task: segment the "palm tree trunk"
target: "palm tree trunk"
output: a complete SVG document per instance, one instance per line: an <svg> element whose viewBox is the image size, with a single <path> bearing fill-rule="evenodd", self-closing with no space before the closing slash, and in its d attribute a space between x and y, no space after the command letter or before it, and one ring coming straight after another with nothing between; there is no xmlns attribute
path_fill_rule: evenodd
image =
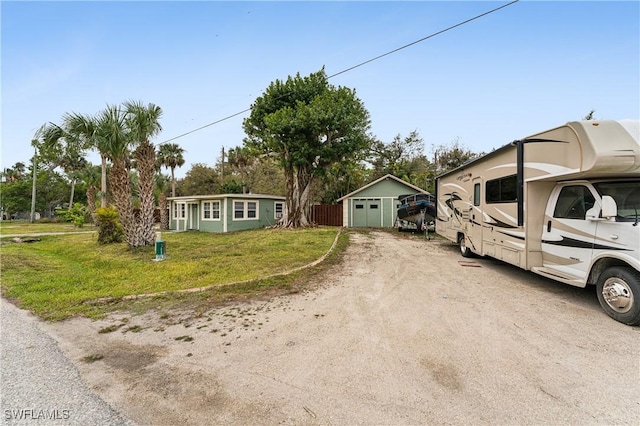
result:
<svg viewBox="0 0 640 426"><path fill-rule="evenodd" d="M107 206L107 163L106 165L107 159L105 155L101 155L101 207L103 208Z"/></svg>
<svg viewBox="0 0 640 426"><path fill-rule="evenodd" d="M71 191L69 205L68 211L69 210L70 212L73 206L74 196L75 191L76 179L74 178L72 178L71 187Z"/></svg>
<svg viewBox="0 0 640 426"><path fill-rule="evenodd" d="M136 150L134 154L138 165L139 178L138 182L139 188L139 195L141 207L138 222L137 230L140 234L136 237L137 242L140 246L153 245L155 238L155 223L154 219L155 201L153 192L155 180L155 147L149 142L145 140Z"/></svg>
<svg viewBox="0 0 640 426"><path fill-rule="evenodd" d="M96 227L98 224L96 213L96 187L92 185L89 185L86 192L88 208L90 214L93 222Z"/></svg>
<svg viewBox="0 0 640 426"><path fill-rule="evenodd" d="M169 230L169 216L167 198L165 194L161 193L159 197L160 221L162 230Z"/></svg>
<svg viewBox="0 0 640 426"><path fill-rule="evenodd" d="M126 168L124 160L119 160L114 162L109 175L113 198L117 209L119 213L120 221L123 227L125 238L131 249L137 247L135 238L136 236L136 226L133 211L132 197L128 169Z"/></svg>
<svg viewBox="0 0 640 426"><path fill-rule="evenodd" d="M176 184L174 174L175 167L171 167L171 175L172 193L172 197L175 197L175 188Z"/></svg>

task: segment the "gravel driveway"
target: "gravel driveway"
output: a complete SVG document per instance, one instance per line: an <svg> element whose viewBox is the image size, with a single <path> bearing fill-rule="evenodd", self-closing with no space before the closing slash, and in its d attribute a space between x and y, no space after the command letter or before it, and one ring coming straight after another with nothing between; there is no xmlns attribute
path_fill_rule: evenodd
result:
<svg viewBox="0 0 640 426"><path fill-rule="evenodd" d="M89 425L93 424L124 425L133 423L126 420L90 390L81 379L77 369L64 355L58 347L56 342L43 331L38 320L25 311L19 309L2 298L0 305L0 377L0 403L3 424Z"/></svg>
<svg viewBox="0 0 640 426"><path fill-rule="evenodd" d="M206 312L152 312L137 317L124 313L99 321L78 319L46 325L69 357L76 361L88 355L101 354L102 360L90 364L77 362L82 376L96 393L139 424L472 424L476 425L515 424L640 424L640 329L614 322L601 311L593 289L579 289L550 281L491 259L464 260L450 243L384 232L354 233L344 262L323 276L319 287L302 294L224 307ZM125 317L128 325L112 333L97 333L103 327L123 323Z"/></svg>

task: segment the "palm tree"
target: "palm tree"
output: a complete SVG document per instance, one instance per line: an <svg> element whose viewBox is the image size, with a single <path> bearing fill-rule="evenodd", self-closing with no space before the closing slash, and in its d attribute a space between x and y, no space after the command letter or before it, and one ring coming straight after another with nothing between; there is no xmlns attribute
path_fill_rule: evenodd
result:
<svg viewBox="0 0 640 426"><path fill-rule="evenodd" d="M26 166L23 162L18 162L11 168L5 168L2 175L7 183L11 183L16 182L22 180L26 178Z"/></svg>
<svg viewBox="0 0 640 426"><path fill-rule="evenodd" d="M86 167L87 162L84 156L86 150L89 146L78 129L68 126L68 122L67 115L64 116L62 126L52 123L47 124L42 130L41 136L41 141L39 145L40 153L40 157L51 165L51 168L61 167L71 182L69 209L73 206L75 187L78 177L78 173Z"/></svg>
<svg viewBox="0 0 640 426"><path fill-rule="evenodd" d="M167 197L166 193L168 188L169 177L158 172L157 174L156 172L155 187L158 194L158 200L160 215L160 230L169 230L169 215Z"/></svg>
<svg viewBox="0 0 640 426"><path fill-rule="evenodd" d="M108 156L107 152L108 146L104 139L100 137L100 133L97 132L98 126L98 118L92 116L81 114L71 113L64 116L65 127L70 131L82 135L89 146L99 152L101 159L101 184L100 188L101 202L101 207L107 207L107 162Z"/></svg>
<svg viewBox="0 0 640 426"><path fill-rule="evenodd" d="M126 240L131 248L136 247L135 240L135 222L133 210L133 204L128 165L129 157L130 136L126 121L126 112L118 106L109 105L98 115L96 123L96 136L101 142L101 152L113 163L108 175L112 195L117 209L124 232Z"/></svg>
<svg viewBox="0 0 640 426"><path fill-rule="evenodd" d="M92 218L94 225L98 226L96 212L96 192L101 180L101 167L89 163L82 173L81 177L87 186L86 194L87 198L88 210Z"/></svg>
<svg viewBox="0 0 640 426"><path fill-rule="evenodd" d="M174 172L176 167L181 167L185 162L183 155L186 151L177 144L164 144L159 147L157 162L161 165L171 170L171 181L172 197L175 197L175 191L176 181Z"/></svg>
<svg viewBox="0 0 640 426"><path fill-rule="evenodd" d="M61 158L61 166L71 181L71 192L69 204L69 211L73 207L75 190L75 186L83 171L89 164L87 160L83 157L66 154Z"/></svg>
<svg viewBox="0 0 640 426"><path fill-rule="evenodd" d="M155 201L154 196L155 176L156 154L155 147L149 140L163 129L158 121L162 115L162 108L151 103L145 106L140 102L127 101L123 104L126 111L126 124L130 134L132 143L135 147L134 156L137 164L140 205L140 213L136 237L135 246L153 245L155 239L154 220Z"/></svg>

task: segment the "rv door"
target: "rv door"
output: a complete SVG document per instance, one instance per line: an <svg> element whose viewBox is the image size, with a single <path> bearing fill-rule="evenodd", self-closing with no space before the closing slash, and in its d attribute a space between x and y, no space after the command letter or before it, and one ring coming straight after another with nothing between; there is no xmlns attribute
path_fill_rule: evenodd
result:
<svg viewBox="0 0 640 426"><path fill-rule="evenodd" d="M569 183L556 186L552 192L546 209L544 227L542 235L542 250L543 266L549 271L554 273L575 285L581 286L585 285L593 253L596 231L596 221L586 220L586 212L595 205L597 194L591 185L580 183Z"/></svg>
<svg viewBox="0 0 640 426"><path fill-rule="evenodd" d="M482 179L480 177L473 179L473 189L474 187L472 205L469 214L470 229L468 237L471 243L470 245L476 254L483 255L482 241L483 239L483 214L481 198Z"/></svg>

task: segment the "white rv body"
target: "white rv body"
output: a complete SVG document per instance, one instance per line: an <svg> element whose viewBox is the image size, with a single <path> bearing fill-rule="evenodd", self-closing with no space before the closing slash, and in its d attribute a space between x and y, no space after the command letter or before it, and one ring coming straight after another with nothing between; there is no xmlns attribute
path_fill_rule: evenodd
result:
<svg viewBox="0 0 640 426"><path fill-rule="evenodd" d="M463 255L491 256L519 267L574 286L598 285L598 299L605 311L615 319L627 324L640 324L640 177L640 120L604 121L576 121L511 143L438 177L436 186L437 205L436 232L459 245Z"/></svg>

